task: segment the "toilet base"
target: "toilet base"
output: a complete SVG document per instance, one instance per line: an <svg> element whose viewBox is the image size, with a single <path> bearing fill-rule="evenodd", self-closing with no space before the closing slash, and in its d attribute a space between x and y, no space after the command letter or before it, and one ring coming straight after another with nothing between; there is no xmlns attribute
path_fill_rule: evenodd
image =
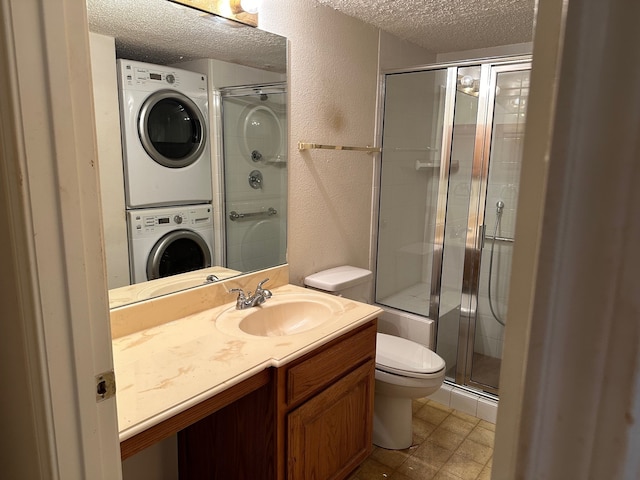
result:
<svg viewBox="0 0 640 480"><path fill-rule="evenodd" d="M413 439L412 434L412 399L404 397L394 397L376 393L374 399L374 410L373 443L377 446L387 449L391 449L396 450L409 448L412 444Z"/></svg>

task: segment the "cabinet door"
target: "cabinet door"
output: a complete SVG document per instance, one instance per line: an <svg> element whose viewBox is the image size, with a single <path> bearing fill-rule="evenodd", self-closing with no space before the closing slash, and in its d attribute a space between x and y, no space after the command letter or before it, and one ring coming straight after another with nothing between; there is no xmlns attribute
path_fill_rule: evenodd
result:
<svg viewBox="0 0 640 480"><path fill-rule="evenodd" d="M343 479L363 461L372 449L372 432L374 373L375 363L370 360L289 414L287 418L288 426L288 480L318 480Z"/></svg>

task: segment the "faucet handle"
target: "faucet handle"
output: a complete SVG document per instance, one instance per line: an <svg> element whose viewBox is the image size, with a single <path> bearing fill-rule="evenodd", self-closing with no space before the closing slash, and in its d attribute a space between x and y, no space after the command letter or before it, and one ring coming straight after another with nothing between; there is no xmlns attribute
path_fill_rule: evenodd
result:
<svg viewBox="0 0 640 480"><path fill-rule="evenodd" d="M243 289L239 288L233 288L229 290L228 293L233 293L238 292L238 299L240 300L244 300L246 299L246 295Z"/></svg>
<svg viewBox="0 0 640 480"><path fill-rule="evenodd" d="M257 285L255 294L257 295L261 295L266 299L270 298L272 297L272 293L270 290L262 288L264 284L268 281L269 281L269 278L266 278Z"/></svg>

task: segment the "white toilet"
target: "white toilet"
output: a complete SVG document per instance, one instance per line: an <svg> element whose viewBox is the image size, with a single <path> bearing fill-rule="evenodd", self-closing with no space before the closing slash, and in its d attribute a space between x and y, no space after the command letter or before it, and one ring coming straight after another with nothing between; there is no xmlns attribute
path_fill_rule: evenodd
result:
<svg viewBox="0 0 640 480"><path fill-rule="evenodd" d="M402 338L382 333L377 333L374 414L373 444L388 449L405 449L412 445L412 399L430 395L440 388L445 378L445 361L424 345ZM369 282L373 274L368 270L350 266L342 266L316 273L305 278L305 286L358 301L367 302L369 298Z"/></svg>

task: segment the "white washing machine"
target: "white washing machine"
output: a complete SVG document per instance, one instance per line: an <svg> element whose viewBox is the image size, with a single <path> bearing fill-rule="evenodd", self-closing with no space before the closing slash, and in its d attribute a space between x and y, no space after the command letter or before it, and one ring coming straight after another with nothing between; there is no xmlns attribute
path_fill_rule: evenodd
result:
<svg viewBox="0 0 640 480"><path fill-rule="evenodd" d="M120 59L118 63L118 74L126 201L127 208L142 208L156 206L204 203L212 201L211 159L208 126L208 98L207 79L205 75L174 68Z"/></svg>
<svg viewBox="0 0 640 480"><path fill-rule="evenodd" d="M134 210L127 212L130 267L132 283L137 283L210 267L213 249L213 219L212 206L209 204Z"/></svg>

